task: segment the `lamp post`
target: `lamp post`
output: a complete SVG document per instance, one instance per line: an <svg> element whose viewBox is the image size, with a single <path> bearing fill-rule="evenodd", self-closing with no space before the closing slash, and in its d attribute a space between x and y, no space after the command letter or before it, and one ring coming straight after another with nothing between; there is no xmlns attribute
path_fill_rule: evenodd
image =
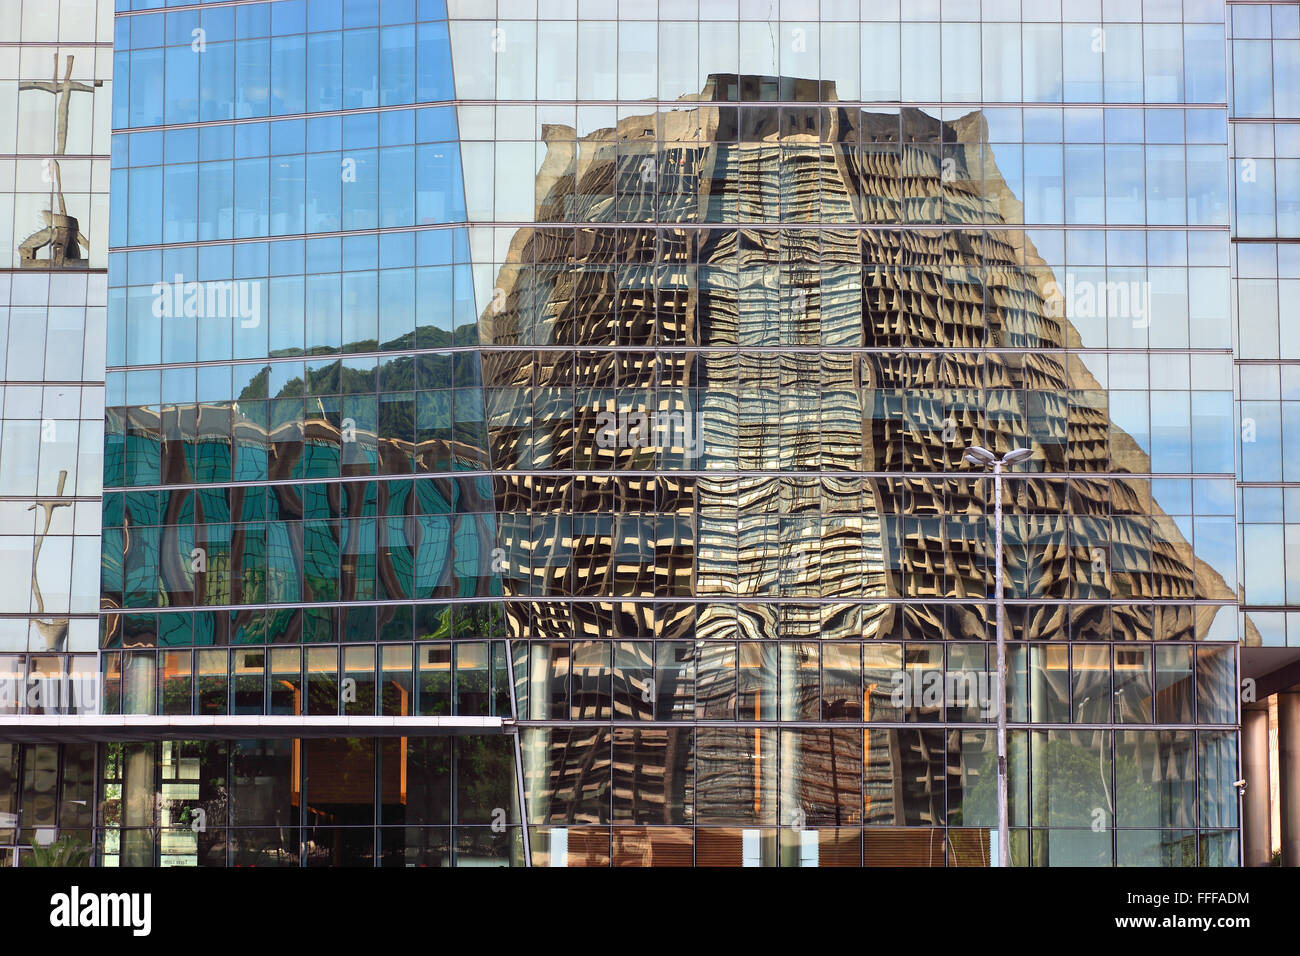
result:
<svg viewBox="0 0 1300 956"><path fill-rule="evenodd" d="M992 468L994 484L995 554L996 660L995 691L997 750L998 867L1009 867L1010 853L1008 815L1008 783L1006 705L1005 607L1003 585L1002 477L1005 468L1032 456L1032 449L1017 448L1007 453L1000 459L990 451L980 446L970 446L964 456L967 462L982 469Z"/></svg>

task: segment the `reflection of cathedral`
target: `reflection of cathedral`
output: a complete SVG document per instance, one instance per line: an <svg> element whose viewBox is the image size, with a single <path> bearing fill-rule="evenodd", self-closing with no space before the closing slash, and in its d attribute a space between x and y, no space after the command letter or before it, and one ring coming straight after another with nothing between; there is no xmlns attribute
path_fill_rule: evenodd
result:
<svg viewBox="0 0 1300 956"><path fill-rule="evenodd" d="M795 666L780 667L779 685L747 694L744 682L767 673L735 658L747 641L984 640L990 635L991 544L985 531L992 484L961 469L962 450L971 443L1001 450L1033 442L1040 477L1013 485L1007 548L1013 597L1077 600L1011 607L1016 637L1129 641L1204 638L1215 608L1191 606L1192 599L1232 600L1232 590L1192 549L1150 495L1144 452L1109 420L1106 392L1073 353L1079 337L1046 296L1054 275L1014 224L1019 204L997 170L980 112L945 123L910 108L899 114L840 108L735 105L727 91L756 78L715 75L694 105L624 120L579 139L569 127L544 127L547 152L537 182L537 226L517 231L480 326L490 448L503 541L512 558L504 583L513 637L532 640L670 638L677 619L697 676L693 715L824 720L828 731L694 751L694 820L729 804L735 817L785 825L790 798L823 825L944 826L953 804L944 792L978 781L958 737L940 730L833 731L833 719L863 720L865 680L833 712L827 690L809 706ZM613 758L615 792L673 778L661 747L624 758L596 731L556 729L533 751L533 819L558 825L606 822L573 810L590 777L607 775L607 761L573 750L580 741ZM679 414L698 423L700 449L600 442L601 414ZM532 717L557 720L670 718L619 692L652 662L619 663L614 655L612 710L580 707L576 690L568 713L530 694ZM785 795L779 822L754 760L778 761ZM533 653L530 688L545 688L555 662ZM620 598L658 598L651 624L647 604L597 604ZM573 604L526 600L573 596ZM772 693L771 712L752 702Z"/></svg>

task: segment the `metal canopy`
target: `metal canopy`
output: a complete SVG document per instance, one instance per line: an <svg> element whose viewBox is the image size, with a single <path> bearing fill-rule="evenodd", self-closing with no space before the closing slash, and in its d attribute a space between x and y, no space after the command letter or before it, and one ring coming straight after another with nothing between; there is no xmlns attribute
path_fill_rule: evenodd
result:
<svg viewBox="0 0 1300 956"><path fill-rule="evenodd" d="M188 715L166 716L144 715L12 715L0 717L0 741L34 743L215 739L453 736L508 733L514 729L514 722L508 718L481 716L390 716Z"/></svg>

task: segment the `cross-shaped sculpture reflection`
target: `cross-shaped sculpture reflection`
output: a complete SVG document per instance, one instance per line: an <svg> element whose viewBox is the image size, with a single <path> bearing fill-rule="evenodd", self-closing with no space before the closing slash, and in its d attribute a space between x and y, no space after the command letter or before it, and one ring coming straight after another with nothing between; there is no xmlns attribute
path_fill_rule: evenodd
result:
<svg viewBox="0 0 1300 956"><path fill-rule="evenodd" d="M66 153L71 96L73 92L92 92L104 82L97 79L90 84L72 80L74 56L66 55L64 76L61 80L58 73L58 56L56 52L52 81L21 81L18 88L20 92L30 90L49 92L56 97L56 143L55 156L46 160L57 199L57 212L52 208L41 213L46 226L20 243L20 264L25 268L58 268L68 261L78 262L82 260L81 247L88 247L88 240L80 231L76 218L68 215L61 180L61 171L58 158ZM35 254L47 245L51 248L50 259L38 260Z"/></svg>

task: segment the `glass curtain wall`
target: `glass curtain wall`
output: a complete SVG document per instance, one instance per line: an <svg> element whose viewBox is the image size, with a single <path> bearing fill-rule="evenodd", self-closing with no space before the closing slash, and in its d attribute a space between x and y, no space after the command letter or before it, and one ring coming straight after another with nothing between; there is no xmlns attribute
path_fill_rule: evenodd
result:
<svg viewBox="0 0 1300 956"><path fill-rule="evenodd" d="M510 716L510 686L499 578L492 565L497 532L487 446L446 13L441 4L280 1L157 8L153 3L119 4L115 24L114 136L102 593L103 702L106 713L463 716ZM104 750L105 863L437 865L522 861L511 741L504 737L383 739L113 744Z"/></svg>
<svg viewBox="0 0 1300 956"><path fill-rule="evenodd" d="M113 8L110 0L5 0L0 7L5 36L0 41L0 716L97 713L99 692L96 628L103 442L105 326ZM94 767L94 746L13 744L0 748L0 866L29 859L35 846L53 858L85 864L91 839Z"/></svg>
<svg viewBox="0 0 1300 956"><path fill-rule="evenodd" d="M496 506L508 563L503 573L508 632L529 640L523 688L527 806L538 861L552 864L987 864L992 823L992 484L962 463L966 446L1034 449L1027 476L1008 479L1005 524L1011 656L1013 856L1025 864L1232 863L1235 859L1235 517L1223 11L1212 3L1103 4L822 3L451 3L451 34Z"/></svg>
<svg viewBox="0 0 1300 956"><path fill-rule="evenodd" d="M1300 195L1296 194L1296 175L1300 168L1300 110L1296 80L1300 66L1300 4L1232 4L1231 17L1232 99L1230 109L1233 155L1233 215L1234 295L1237 320L1236 353L1239 379L1242 588L1242 637L1247 644L1280 647L1300 642L1300 629L1288 637L1288 624L1300 625L1292 609L1300 600L1300 580L1291 569L1300 547L1300 472L1288 461L1286 449L1298 440L1300 422L1294 402L1300 393L1300 343L1296 342L1292 294L1300 280Z"/></svg>
<svg viewBox="0 0 1300 956"><path fill-rule="evenodd" d="M117 11L103 563L105 707L133 713L508 714L515 699L522 729L526 832L537 865L988 865L993 840L993 485L962 462L968 445L1035 452L1005 487L1013 856L1021 865L1236 863L1236 535L1225 25L1221 2L911 3L521 0L393 3L277 2ZM184 744L124 745L101 762L123 821L104 858L233 863L269 858L296 864L520 860L510 764L487 743L448 770L442 743L261 742L247 751L281 795L238 805L243 744L198 745L195 787L167 790ZM431 767L425 795L389 800L385 775L398 759ZM210 831L167 843L202 808ZM224 805L202 788L230 780Z"/></svg>

